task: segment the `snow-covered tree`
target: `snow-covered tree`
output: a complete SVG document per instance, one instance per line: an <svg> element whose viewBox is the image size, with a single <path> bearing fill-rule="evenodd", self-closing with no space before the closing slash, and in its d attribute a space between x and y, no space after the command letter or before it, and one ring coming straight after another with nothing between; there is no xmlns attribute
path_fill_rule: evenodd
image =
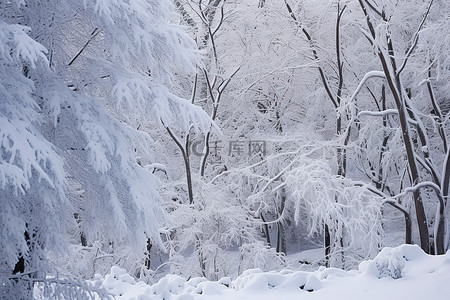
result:
<svg viewBox="0 0 450 300"><path fill-rule="evenodd" d="M163 248L158 231L163 219L156 179L149 167L139 165L136 159L137 154L148 153L152 146L152 137L138 129L148 124L186 130L192 127L204 131L209 130L212 124L209 117L200 109L172 93L172 74L176 72L192 72L200 59L192 41L172 20L174 8L170 1L88 1L76 2L63 0L51 2L29 1L1 1L0 46L0 96L0 146L1 225L3 229L1 235L1 276L14 286L13 273L22 273L18 278L26 279L31 283L45 278L46 252L51 250L60 254L68 245L68 229L87 249L95 241L108 245L115 251L126 243L140 260L149 242Z"/></svg>
<svg viewBox="0 0 450 300"><path fill-rule="evenodd" d="M7 278L15 273L26 271L28 275L41 275L40 271L43 267L43 248L62 249L60 232L64 231L70 217L68 202L65 194L66 180L62 157L58 154L59 150L46 139L41 127L44 120L39 113L39 103L35 97L35 86L33 80L27 77L28 70L35 68L45 68L47 63L46 49L28 35L30 28L16 24L9 24L1 19L0 28L1 51L0 62L0 142L0 172L1 200L0 222L2 229L0 237L1 243L1 276ZM17 290L26 290L22 284Z"/></svg>

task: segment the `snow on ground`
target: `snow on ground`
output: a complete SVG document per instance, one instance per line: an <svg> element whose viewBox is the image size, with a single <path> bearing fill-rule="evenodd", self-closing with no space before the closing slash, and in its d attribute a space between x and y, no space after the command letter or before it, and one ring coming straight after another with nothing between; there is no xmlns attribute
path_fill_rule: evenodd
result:
<svg viewBox="0 0 450 300"><path fill-rule="evenodd" d="M321 266L325 265L325 257L323 248L316 248L314 249L306 250L296 253L289 253L285 258L287 267L291 269L305 271L310 271L318 269L320 265Z"/></svg>
<svg viewBox="0 0 450 300"><path fill-rule="evenodd" d="M157 283L151 286L136 281L122 269L113 267L110 273L104 278L98 278L96 282L119 299L149 300L154 299L189 300L200 299L222 300L269 299L328 299L363 300L380 299L384 300L393 299L450 299L450 252L440 256L434 256L426 255L417 245L404 245L394 248L384 248L375 259L361 263L358 270L346 271L338 269L322 267L312 272L286 270L278 272L265 272L255 269L247 271L234 280L224 278L216 282L212 282L202 278L193 278L187 281L183 278L175 275L168 275L164 277Z"/></svg>

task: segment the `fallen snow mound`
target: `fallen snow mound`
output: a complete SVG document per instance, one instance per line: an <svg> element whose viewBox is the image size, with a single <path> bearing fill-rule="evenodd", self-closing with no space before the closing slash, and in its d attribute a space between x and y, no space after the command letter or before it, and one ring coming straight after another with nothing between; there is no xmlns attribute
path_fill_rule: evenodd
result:
<svg viewBox="0 0 450 300"><path fill-rule="evenodd" d="M103 278L99 278L95 281L118 299L148 300L153 299L191 300L196 299L296 299L368 299L449 299L450 295L450 251L440 256L432 256L425 254L417 245L403 245L395 248L384 248L375 259L361 263L358 270L348 271L332 268L321 268L313 272L286 270L279 272L263 272L257 269L248 270L234 280L223 278L216 282L209 281L204 278L194 278L187 281L183 278L175 275L167 275L154 285L147 285L141 282L137 282L124 270L114 266L108 275Z"/></svg>

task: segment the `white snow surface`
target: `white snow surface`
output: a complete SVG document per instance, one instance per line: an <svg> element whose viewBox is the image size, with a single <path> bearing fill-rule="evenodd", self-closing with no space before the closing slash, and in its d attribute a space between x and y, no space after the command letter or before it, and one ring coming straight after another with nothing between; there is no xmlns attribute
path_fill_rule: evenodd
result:
<svg viewBox="0 0 450 300"><path fill-rule="evenodd" d="M416 245L403 245L395 248L385 248L372 260L362 262L357 270L345 271L339 269L322 267L315 271L310 272L290 270L286 270L275 272L266 272L256 269L246 271L236 279L224 278L216 282L209 281L204 278L192 278L188 280L176 275L167 275L153 285L148 285L142 282L137 282L124 270L114 266L106 277L97 277L94 283L101 286L118 299L132 299L139 300L162 299L184 300L203 299L241 299L280 299L284 300L293 299L362 299L366 300L377 299L387 300L392 299L450 299L450 251L444 255L436 256L427 255Z"/></svg>

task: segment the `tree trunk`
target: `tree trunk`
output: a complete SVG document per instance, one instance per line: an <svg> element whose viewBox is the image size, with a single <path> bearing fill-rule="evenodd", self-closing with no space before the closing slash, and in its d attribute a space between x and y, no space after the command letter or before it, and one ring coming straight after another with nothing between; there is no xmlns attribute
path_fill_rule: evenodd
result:
<svg viewBox="0 0 450 300"><path fill-rule="evenodd" d="M192 180L192 176L190 167L189 150L189 134L187 134L184 147L181 143L168 127L166 127L166 129L170 136L176 144L180 150L182 154L185 167L187 186L189 202L191 204L195 203L194 202L193 191Z"/></svg>
<svg viewBox="0 0 450 300"><path fill-rule="evenodd" d="M279 253L284 253L286 256L287 254L286 243L285 230L284 226L283 221L279 221L277 224L277 246L276 251Z"/></svg>
<svg viewBox="0 0 450 300"><path fill-rule="evenodd" d="M262 220L264 224L263 223L264 232L266 240L268 246L271 247L270 233L269 230L268 224L267 224L265 219L263 213L261 213L261 220Z"/></svg>
<svg viewBox="0 0 450 300"><path fill-rule="evenodd" d="M147 250L145 254L146 255L145 260L145 265L146 269L150 270L151 266L151 249L153 245L152 244L150 238L147 239L147 243L146 250Z"/></svg>
<svg viewBox="0 0 450 300"><path fill-rule="evenodd" d="M279 193L280 201L279 217L281 217L281 218L277 223L277 247L276 251L280 253L285 253L283 254L287 255L286 242L285 230L284 225L284 221L282 217L283 216L286 202L286 194L285 189L286 188L282 187Z"/></svg>
<svg viewBox="0 0 450 300"><path fill-rule="evenodd" d="M329 267L330 265L330 261L331 243L331 238L329 228L327 224L325 224L324 233L324 237L325 255L325 260L326 267Z"/></svg>

